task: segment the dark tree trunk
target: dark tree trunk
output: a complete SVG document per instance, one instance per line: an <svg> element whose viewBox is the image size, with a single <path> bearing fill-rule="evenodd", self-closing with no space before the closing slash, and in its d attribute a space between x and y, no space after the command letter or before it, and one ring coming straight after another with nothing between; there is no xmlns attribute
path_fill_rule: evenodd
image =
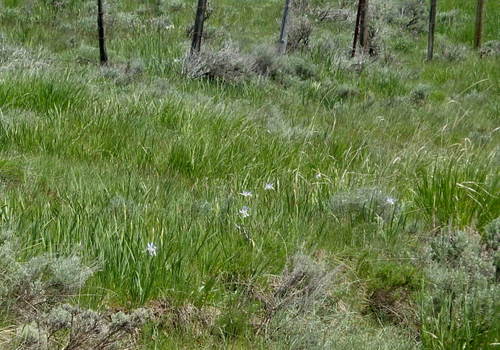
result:
<svg viewBox="0 0 500 350"><path fill-rule="evenodd" d="M98 21L97 19L98 27L99 51L100 51L100 61L101 65L103 65L107 64L108 60L105 43L105 39L104 20L103 21L104 13L102 0L98 0L97 2L98 6Z"/></svg>
<svg viewBox="0 0 500 350"><path fill-rule="evenodd" d="M285 0L285 5L283 13L282 23L281 24L280 35L278 43L278 53L282 55L286 53L287 44L288 32L288 26L290 14L290 8L291 0Z"/></svg>
<svg viewBox="0 0 500 350"><path fill-rule="evenodd" d="M203 33L203 28L207 6L207 0L198 0L198 4L196 13L195 17L195 21L193 31L193 35L191 49L191 55L195 54L200 52L201 48L201 44Z"/></svg>
<svg viewBox="0 0 500 350"><path fill-rule="evenodd" d="M485 0L477 0L476 16L475 31L474 46L477 50L481 47L483 24L484 6Z"/></svg>
<svg viewBox="0 0 500 350"><path fill-rule="evenodd" d="M359 29L360 30L359 37L360 43L363 48L363 49L366 54L369 50L369 35L368 12L368 4L369 0L363 0L362 5L362 12L361 10Z"/></svg>
<svg viewBox="0 0 500 350"><path fill-rule="evenodd" d="M359 29L360 24L361 12L362 12L363 0L358 0L358 6L356 20L354 33L353 44L352 48L351 57L354 58L356 54L357 45L358 41L360 28Z"/></svg>
<svg viewBox="0 0 500 350"><path fill-rule="evenodd" d="M368 0L359 0L358 5L356 21L354 35L351 57L355 57L357 48L359 42L365 52L369 52L369 38L368 15Z"/></svg>
<svg viewBox="0 0 500 350"><path fill-rule="evenodd" d="M434 36L435 32L436 16L437 0L431 0L430 5L429 20L428 39L427 60L430 60L429 61L433 59L434 47Z"/></svg>

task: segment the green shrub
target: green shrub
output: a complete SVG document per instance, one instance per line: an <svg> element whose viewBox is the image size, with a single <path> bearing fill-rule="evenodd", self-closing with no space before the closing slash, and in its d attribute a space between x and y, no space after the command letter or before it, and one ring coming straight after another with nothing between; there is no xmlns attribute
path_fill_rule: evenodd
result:
<svg viewBox="0 0 500 350"><path fill-rule="evenodd" d="M429 282L422 296L421 303L421 330L422 342L425 348L438 349L482 349L497 341L500 328L497 321L500 304L497 297L500 291L500 287L495 280L495 269L492 255L483 249L480 236L476 233L463 231L447 231L439 234L430 240L427 253L424 258L427 266L425 272Z"/></svg>

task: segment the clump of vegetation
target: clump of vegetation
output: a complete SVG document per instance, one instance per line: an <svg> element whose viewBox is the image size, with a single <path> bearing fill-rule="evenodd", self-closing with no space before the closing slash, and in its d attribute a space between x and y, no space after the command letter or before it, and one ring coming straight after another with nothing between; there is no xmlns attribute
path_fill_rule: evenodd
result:
<svg viewBox="0 0 500 350"><path fill-rule="evenodd" d="M313 31L313 27L311 22L308 18L304 16L300 16L292 19L292 22L289 29L287 45L287 51L290 52L307 49L309 46L310 41L310 37Z"/></svg>
<svg viewBox="0 0 500 350"><path fill-rule="evenodd" d="M493 256L496 271L495 273L497 282L500 282L500 216L485 226L484 233L485 231L484 239L485 243L485 247L489 255Z"/></svg>
<svg viewBox="0 0 500 350"><path fill-rule="evenodd" d="M438 22L448 26L451 26L458 23L455 23L461 19L461 11L458 9L454 9L449 11L444 12L440 12L437 16L437 18Z"/></svg>
<svg viewBox="0 0 500 350"><path fill-rule="evenodd" d="M252 59L247 56L242 54L236 49L229 45L228 45L217 51L208 50L203 50L199 53L188 56L184 59L183 73L190 78L204 78L212 80L219 80L231 83L235 83L249 77L252 73L254 69L254 64Z"/></svg>
<svg viewBox="0 0 500 350"><path fill-rule="evenodd" d="M312 63L298 56L278 56L273 48L268 46L262 46L257 48L253 58L254 63L253 68L256 73L260 75L266 76L277 82L284 82L288 76L297 77L303 80L314 78L317 74L317 67Z"/></svg>
<svg viewBox="0 0 500 350"><path fill-rule="evenodd" d="M84 285L86 281L95 271L95 267L85 266L77 256L63 257L53 257L49 255L36 256L26 261L20 261L21 249L20 243L13 232L3 231L0 238L0 306L5 310L24 320L30 320L35 318L37 314L42 313L69 297L76 294Z"/></svg>
<svg viewBox="0 0 500 350"><path fill-rule="evenodd" d="M345 99L355 97L359 95L360 93L359 89L358 89L354 86L346 84L342 84L334 89L337 96L341 99Z"/></svg>
<svg viewBox="0 0 500 350"><path fill-rule="evenodd" d="M497 185L495 178L490 178L489 173L488 160L483 161L477 160L464 159L460 156L455 156L455 160L451 160L446 163L435 163L432 168L419 169L415 190L415 203L418 209L422 211L428 223L436 227L445 227L449 225L454 225L458 227L465 227L473 225L483 226L492 220L498 207L498 198L495 194L495 189Z"/></svg>
<svg viewBox="0 0 500 350"><path fill-rule="evenodd" d="M354 191L342 192L336 193L330 200L330 207L335 215L341 217L349 217L364 218L364 220L376 220L376 218L380 218L384 220L389 220L399 212L401 205L397 199L376 188L362 188Z"/></svg>
<svg viewBox="0 0 500 350"><path fill-rule="evenodd" d="M49 349L108 349L128 346L137 336L137 332L151 316L147 309L139 309L129 313L117 312L101 313L64 303L80 292L88 279L96 270L96 266L85 266L77 256L63 257L55 257L48 255L37 256L27 260L21 260L22 252L19 241L12 232L2 231L0 238L0 305L2 312L14 318L18 329L7 342L8 349L44 350Z"/></svg>
<svg viewBox="0 0 500 350"><path fill-rule="evenodd" d="M137 338L137 332L150 318L150 312L145 309L138 309L130 313L116 312L109 315L64 304L53 308L48 312L37 316L37 320L19 327L18 335L11 341L12 348L27 350L64 349L79 349L83 350L100 349L117 349L130 348Z"/></svg>
<svg viewBox="0 0 500 350"><path fill-rule="evenodd" d="M500 40L493 40L485 42L481 48L480 53L481 57L496 57L500 55Z"/></svg>
<svg viewBox="0 0 500 350"><path fill-rule="evenodd" d="M135 59L126 63L127 64L117 65L112 66L108 65L101 68L102 76L113 81L118 86L125 86L130 84L139 78L143 74L144 70L144 63L140 60Z"/></svg>
<svg viewBox="0 0 500 350"><path fill-rule="evenodd" d="M417 35L425 32L427 28L427 9L424 0L405 0L398 3L393 7L386 18L390 24L394 24L405 30L411 32L412 34Z"/></svg>
<svg viewBox="0 0 500 350"><path fill-rule="evenodd" d="M413 349L415 342L407 339L403 332L399 333L397 329L389 327L385 328L381 333L371 333L369 325L370 321L364 318L361 311L353 300L363 295L364 290L357 285L353 286L348 266L340 263L333 268L320 259L315 259L302 254L297 254L290 260L290 264L274 282L272 295L260 296L260 300L264 302L266 313L261 325L270 341L285 345L292 349L321 349L338 347L347 348L353 348L362 347L366 349Z"/></svg>
<svg viewBox="0 0 500 350"><path fill-rule="evenodd" d="M453 231L445 230L430 240L426 257L426 275L429 281L421 301L422 305L422 342L425 347L434 348L462 348L466 346L472 348L484 348L498 341L498 298L494 297L500 292L500 286L495 280L495 268L493 258L489 252L484 250L481 241L481 237L476 233L468 231Z"/></svg>
<svg viewBox="0 0 500 350"><path fill-rule="evenodd" d="M462 44L457 44L444 40L440 42L439 49L436 56L444 60L452 62L464 60L468 55L468 50L466 46Z"/></svg>
<svg viewBox="0 0 500 350"><path fill-rule="evenodd" d="M410 98L413 103L419 104L423 103L428 99L430 94L431 88L429 85L423 84L419 84L413 88L410 94Z"/></svg>

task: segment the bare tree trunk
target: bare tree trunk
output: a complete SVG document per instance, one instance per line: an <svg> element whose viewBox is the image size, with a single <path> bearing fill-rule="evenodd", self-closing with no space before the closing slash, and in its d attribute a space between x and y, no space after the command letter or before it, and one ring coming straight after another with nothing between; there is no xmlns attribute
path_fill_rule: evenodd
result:
<svg viewBox="0 0 500 350"><path fill-rule="evenodd" d="M207 6L207 0L198 0L198 4L196 13L195 17L195 21L193 31L193 35L191 49L191 56L195 53L199 53L201 49L201 44L203 33L203 28Z"/></svg>
<svg viewBox="0 0 500 350"><path fill-rule="evenodd" d="M353 46L351 54L351 57L355 57L358 43L363 47L364 52L369 52L369 37L368 14L368 0L359 0L354 34Z"/></svg>
<svg viewBox="0 0 500 350"><path fill-rule="evenodd" d="M474 48L478 49L481 47L483 24L484 6L485 0L477 0L476 17L475 29Z"/></svg>
<svg viewBox="0 0 500 350"><path fill-rule="evenodd" d="M363 48L363 50L366 54L369 50L369 36L368 13L368 4L369 0L363 0L362 3L362 12L361 10L359 29L360 30L359 37L360 43Z"/></svg>
<svg viewBox="0 0 500 350"><path fill-rule="evenodd" d="M286 53L287 44L288 32L288 26L290 14L290 9L291 1L293 0L285 0L285 5L283 13L282 23L281 24L280 35L278 43L278 53L282 55Z"/></svg>
<svg viewBox="0 0 500 350"><path fill-rule="evenodd" d="M104 13L102 0L98 0L97 2L98 6L98 21L97 19L98 27L98 37L99 43L100 57L100 61L101 65L106 65L108 62L108 58L106 50L105 41L104 19L103 21Z"/></svg>
<svg viewBox="0 0 500 350"><path fill-rule="evenodd" d="M435 32L436 14L437 0L431 0L430 7L429 20L428 41L427 60L429 61L433 59L434 47L434 36Z"/></svg>
<svg viewBox="0 0 500 350"><path fill-rule="evenodd" d="M358 7L356 21L354 33L353 45L351 55L352 58L354 58L356 54L357 45L359 36L360 28L360 21L363 3L363 0L359 0L358 3Z"/></svg>

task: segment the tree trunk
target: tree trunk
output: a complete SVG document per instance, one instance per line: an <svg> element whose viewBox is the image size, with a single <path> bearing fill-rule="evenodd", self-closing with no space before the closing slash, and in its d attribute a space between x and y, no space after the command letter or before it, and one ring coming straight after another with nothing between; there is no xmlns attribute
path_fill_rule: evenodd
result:
<svg viewBox="0 0 500 350"><path fill-rule="evenodd" d="M369 50L369 36L368 13L368 4L369 0L363 0L362 3L362 12L361 10L359 29L360 30L359 37L360 43L363 48L363 50L366 54Z"/></svg>
<svg viewBox="0 0 500 350"><path fill-rule="evenodd" d="M104 13L102 0L97 0L98 6L98 21L97 19L98 27L98 38L99 42L100 60L100 64L105 66L108 62L108 58L106 50L105 41L104 19L103 21Z"/></svg>
<svg viewBox="0 0 500 350"><path fill-rule="evenodd" d="M476 17L475 29L474 48L478 49L481 47L483 24L484 6L485 0L477 0Z"/></svg>
<svg viewBox="0 0 500 350"><path fill-rule="evenodd" d="M283 13L282 23L281 24L280 35L278 43L278 52L281 56L282 55L286 53L287 44L288 30L288 26L290 14L290 8L291 0L285 0L285 5Z"/></svg>
<svg viewBox="0 0 500 350"><path fill-rule="evenodd" d="M353 45L351 55L352 58L354 58L356 54L357 45L359 36L360 28L360 21L363 3L363 0L359 0L358 3L358 7L356 20L354 34Z"/></svg>
<svg viewBox="0 0 500 350"><path fill-rule="evenodd" d="M369 52L369 37L368 14L368 0L359 0L354 34L353 46L351 54L351 57L355 57L358 43L360 44L364 52Z"/></svg>
<svg viewBox="0 0 500 350"><path fill-rule="evenodd" d="M431 0L430 7L429 20L428 41L427 60L429 61L433 59L434 47L434 36L435 32L436 14L437 0Z"/></svg>
<svg viewBox="0 0 500 350"><path fill-rule="evenodd" d="M198 4L196 13L195 17L195 21L193 31L193 35L191 49L191 55L195 54L200 52L201 48L201 44L203 33L203 28L207 6L207 0L198 0Z"/></svg>

